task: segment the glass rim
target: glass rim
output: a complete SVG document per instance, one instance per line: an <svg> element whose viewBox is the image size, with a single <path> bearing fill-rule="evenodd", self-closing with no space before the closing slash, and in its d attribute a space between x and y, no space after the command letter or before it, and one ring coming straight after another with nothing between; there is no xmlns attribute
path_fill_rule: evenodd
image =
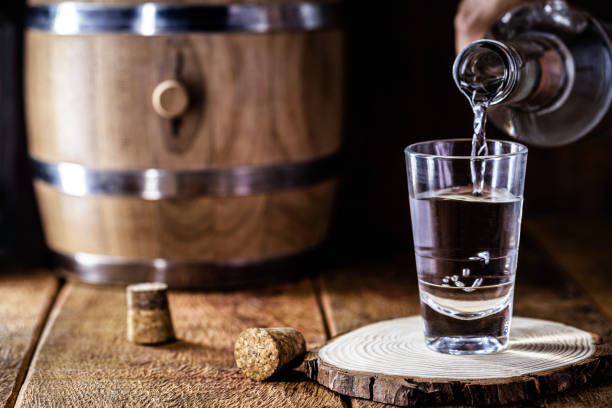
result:
<svg viewBox="0 0 612 408"><path fill-rule="evenodd" d="M415 147L436 142L472 142L472 139L468 138L449 138L447 139L436 139L414 143L409 145L404 149L404 153L416 157L426 157L446 159L473 159L475 158L479 160L525 155L528 153L528 148L524 145L518 142L495 139L487 139L487 142L496 142L506 144L515 145L519 147L518 151L508 153L488 155L479 156L463 155L459 156L451 155L443 155L417 152L413 150Z"/></svg>

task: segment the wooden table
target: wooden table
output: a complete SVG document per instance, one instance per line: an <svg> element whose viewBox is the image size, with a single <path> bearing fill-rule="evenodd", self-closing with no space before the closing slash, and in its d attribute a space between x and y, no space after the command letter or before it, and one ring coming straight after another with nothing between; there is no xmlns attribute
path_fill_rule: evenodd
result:
<svg viewBox="0 0 612 408"><path fill-rule="evenodd" d="M321 345L330 337L373 321L419 313L414 259L409 253L385 259L360 259L326 266L317 276L305 280L257 289L209 292L171 292L169 300L179 342L158 347L134 346L125 340L125 297L123 288L91 286L59 280L45 270L4 270L0 275L0 406L12 407L51 406L175 406L232 407L384 407L379 404L339 396L308 380L297 370L273 381L258 383L243 378L233 362L233 342L242 329L254 326L294 326L303 332L310 347ZM515 315L555 320L600 334L608 341L612 340L612 277L609 272L611 253L606 233L612 230L612 220L572 220L562 223L556 218L527 221L523 233L515 299ZM537 407L612 407L612 378L603 383L569 392L540 401Z"/></svg>

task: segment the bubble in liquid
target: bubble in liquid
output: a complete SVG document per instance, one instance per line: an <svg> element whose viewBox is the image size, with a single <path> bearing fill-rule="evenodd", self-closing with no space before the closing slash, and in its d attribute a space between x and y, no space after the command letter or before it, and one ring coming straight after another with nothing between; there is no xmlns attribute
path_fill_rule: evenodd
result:
<svg viewBox="0 0 612 408"><path fill-rule="evenodd" d="M478 253L475 256L467 258L472 261L475 261L484 262L485 265L488 265L490 261L490 255L489 251L482 251Z"/></svg>
<svg viewBox="0 0 612 408"><path fill-rule="evenodd" d="M507 257L505 261L503 273L508 275L509 274L511 273L511 268L514 256L515 255L511 255Z"/></svg>
<svg viewBox="0 0 612 408"><path fill-rule="evenodd" d="M453 275L452 277L451 275L451 279L453 282L457 282L459 278L459 276L457 275Z"/></svg>
<svg viewBox="0 0 612 408"><path fill-rule="evenodd" d="M462 271L462 276L464 277L468 277L470 274L470 269L468 268L463 268Z"/></svg>
<svg viewBox="0 0 612 408"><path fill-rule="evenodd" d="M465 284L464 283L460 281L456 281L455 284L458 287L465 287Z"/></svg>
<svg viewBox="0 0 612 408"><path fill-rule="evenodd" d="M449 281L449 277L447 276L445 276L442 280L443 283L448 283Z"/></svg>
<svg viewBox="0 0 612 408"><path fill-rule="evenodd" d="M487 251L482 251L477 254L477 256L483 260L485 264L487 264L488 265L490 261L490 253Z"/></svg>
<svg viewBox="0 0 612 408"><path fill-rule="evenodd" d="M472 292L476 290L482 283L483 282L483 278L479 278L475 279L471 286L463 289L466 292Z"/></svg>

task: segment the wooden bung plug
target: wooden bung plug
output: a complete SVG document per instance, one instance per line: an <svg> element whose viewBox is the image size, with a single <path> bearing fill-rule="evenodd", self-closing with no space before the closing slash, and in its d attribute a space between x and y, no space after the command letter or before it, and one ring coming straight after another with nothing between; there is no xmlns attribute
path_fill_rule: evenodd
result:
<svg viewBox="0 0 612 408"><path fill-rule="evenodd" d="M304 337L298 330L288 327L281 328L250 328L243 331L239 336L235 344L234 356L237 364L244 376L259 381L264 380L284 369L297 366L301 363L306 351L306 343Z"/></svg>
<svg viewBox="0 0 612 408"><path fill-rule="evenodd" d="M127 293L127 337L129 341L141 344L156 344L168 342L174 339L174 333L167 298L167 285L163 283L142 283L138 284L130 285L126 288Z"/></svg>
<svg viewBox="0 0 612 408"><path fill-rule="evenodd" d="M158 84L155 88L152 95L152 101L153 107L157 114L166 119L173 119L181 115L186 112L189 105L189 94L185 86L180 82L174 79L169 79Z"/></svg>

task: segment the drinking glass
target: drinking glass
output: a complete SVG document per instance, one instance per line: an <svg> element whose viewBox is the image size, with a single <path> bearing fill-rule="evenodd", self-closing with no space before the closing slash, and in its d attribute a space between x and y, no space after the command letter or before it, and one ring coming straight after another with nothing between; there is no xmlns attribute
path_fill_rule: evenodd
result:
<svg viewBox="0 0 612 408"><path fill-rule="evenodd" d="M527 148L521 144L509 141L487 140L489 155L471 157L471 139L448 139L412 144L405 149L412 226L425 340L429 349L450 354L487 354L503 350L508 345L519 242ZM482 178L477 189L473 179L476 170Z"/></svg>

